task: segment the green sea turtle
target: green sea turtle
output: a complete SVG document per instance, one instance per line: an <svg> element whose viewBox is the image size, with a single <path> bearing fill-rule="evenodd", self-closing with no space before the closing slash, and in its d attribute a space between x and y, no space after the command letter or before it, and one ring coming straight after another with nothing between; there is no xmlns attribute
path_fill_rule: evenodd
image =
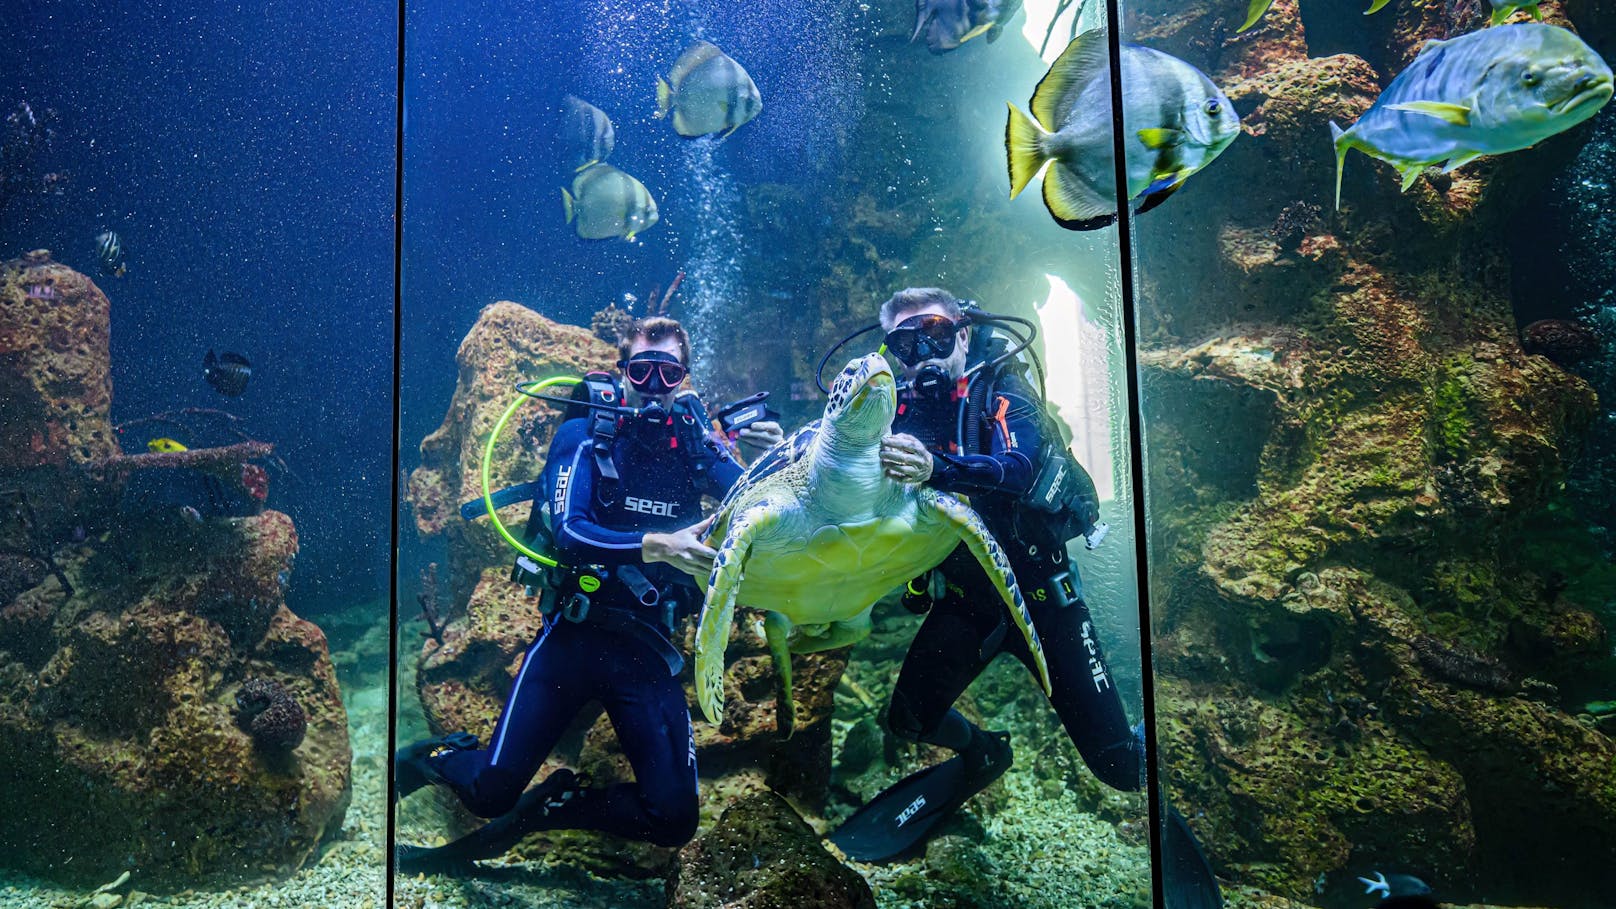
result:
<svg viewBox="0 0 1616 909"><path fill-rule="evenodd" d="M775 446L751 466L722 502L707 533L717 550L695 641L699 707L710 722L721 722L726 651L737 601L767 611L763 630L780 677L777 720L785 736L793 729L790 654L815 652L852 644L869 634L871 606L883 595L941 562L963 540L995 583L1035 658L1046 694L1050 685L1041 644L1007 558L979 516L958 498L925 486L899 482L886 474L879 461L880 442L889 431L896 407L895 380L885 359L874 353L851 362L837 377L822 419L815 420Z"/></svg>

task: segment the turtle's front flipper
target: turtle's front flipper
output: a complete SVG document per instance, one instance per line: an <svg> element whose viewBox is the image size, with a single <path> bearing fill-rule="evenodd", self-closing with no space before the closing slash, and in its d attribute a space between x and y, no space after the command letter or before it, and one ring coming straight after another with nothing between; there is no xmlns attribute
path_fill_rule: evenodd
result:
<svg viewBox="0 0 1616 909"><path fill-rule="evenodd" d="M789 639L793 624L781 613L770 611L765 613L763 623L768 648L773 658L777 674L777 729L781 739L789 739L794 732L796 715L792 689L792 669Z"/></svg>
<svg viewBox="0 0 1616 909"><path fill-rule="evenodd" d="M735 604L743 574L744 562L757 535L773 524L776 519L764 501L742 514L732 516L727 533L717 552L700 616L695 640L696 660L695 675L699 705L707 720L716 725L722 723L722 714L725 655L732 630Z"/></svg>
<svg viewBox="0 0 1616 909"><path fill-rule="evenodd" d="M976 512L951 495L933 490L923 490L923 500L930 499L938 516L955 529L1001 594L1033 657L1043 689L1048 696L1052 690L1042 645L1008 559Z"/></svg>

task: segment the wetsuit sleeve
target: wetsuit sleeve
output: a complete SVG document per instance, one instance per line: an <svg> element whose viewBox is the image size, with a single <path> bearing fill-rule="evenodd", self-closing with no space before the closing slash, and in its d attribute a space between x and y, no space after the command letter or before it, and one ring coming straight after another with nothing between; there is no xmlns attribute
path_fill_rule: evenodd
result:
<svg viewBox="0 0 1616 909"><path fill-rule="evenodd" d="M558 437L549 454L552 463L564 472L565 480L557 482L553 488L554 537L562 561L575 564L614 564L642 562L642 532L613 530L600 524L594 510L597 475L588 437L568 447L563 445L562 433Z"/></svg>
<svg viewBox="0 0 1616 909"><path fill-rule="evenodd" d="M945 491L995 491L1018 496L1028 491L1037 475L1037 460L1044 442L1043 422L1040 404L1025 383L1011 376L1005 376L987 403L988 424L983 431L991 434L991 447L987 454L961 455L933 450L933 472L929 484Z"/></svg>

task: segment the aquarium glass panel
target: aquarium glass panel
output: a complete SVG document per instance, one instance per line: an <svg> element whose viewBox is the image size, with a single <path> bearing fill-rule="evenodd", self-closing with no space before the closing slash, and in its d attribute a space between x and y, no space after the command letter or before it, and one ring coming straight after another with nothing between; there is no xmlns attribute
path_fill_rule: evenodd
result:
<svg viewBox="0 0 1616 909"><path fill-rule="evenodd" d="M1158 734L1169 796L1230 890L1328 909L1385 905L1500 905L1589 909L1611 903L1616 780L1613 695L1612 453L1611 162L1611 19L1593 5L1290 2L1167 4L1127 3L1124 36L1141 65L1128 81L1128 137L1139 137L1141 182L1134 221ZM1239 117L1239 131L1223 151L1208 100Z"/></svg>
<svg viewBox="0 0 1616 909"><path fill-rule="evenodd" d="M412 3L406 19L401 467L408 473L400 563L398 894L402 905L715 905L1129 907L1150 904L1150 837L1140 785L1143 706L1119 249L1115 227L1067 231L1033 188L1012 200L1006 157L1007 101L1021 110L1072 34L1078 7L1050 2L590 2L533 7ZM1111 135L1102 111L1086 141Z"/></svg>
<svg viewBox="0 0 1616 909"><path fill-rule="evenodd" d="M161 2L141 4L8 3L0 37L0 403L0 790L0 906L379 906L384 903L388 640L396 19L391 5L310 3L291 8Z"/></svg>

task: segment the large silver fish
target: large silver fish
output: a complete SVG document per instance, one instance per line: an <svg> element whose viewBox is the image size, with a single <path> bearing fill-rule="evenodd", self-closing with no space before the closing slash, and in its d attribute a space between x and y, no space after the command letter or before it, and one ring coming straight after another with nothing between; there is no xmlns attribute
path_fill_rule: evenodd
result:
<svg viewBox="0 0 1616 909"><path fill-rule="evenodd" d="M929 51L938 54L955 49L970 40L984 34L990 43L996 40L1009 21L1022 6L1022 0L916 0L916 25L910 41L914 42L924 33Z"/></svg>
<svg viewBox="0 0 1616 909"><path fill-rule="evenodd" d="M659 221L657 204L645 186L635 178L608 164L597 164L580 171L573 181L571 192L562 189L564 209L568 223L573 223L578 236L585 239L604 239L618 237L630 240Z"/></svg>
<svg viewBox="0 0 1616 909"><path fill-rule="evenodd" d="M1016 198L1046 162L1052 162L1043 182L1043 199L1054 220L1071 230L1099 229L1116 220L1116 201L1107 38L1104 28L1079 34L1065 50L1038 85L1030 101L1031 119L1010 104L1006 141L1012 199ZM1142 213L1160 204L1190 177L1217 157L1239 133L1239 120L1229 100L1206 75L1188 63L1150 48L1124 45L1122 51L1124 120L1130 133L1124 139L1129 199L1141 202L1135 210Z"/></svg>
<svg viewBox="0 0 1616 909"><path fill-rule="evenodd" d="M1571 31L1551 25L1520 23L1489 28L1444 41L1428 41L1414 60L1390 83L1369 109L1346 131L1331 121L1337 167L1335 205L1339 207L1341 178L1347 151L1353 147L1393 165L1401 173L1404 192L1426 167L1441 163L1445 173L1482 156L1526 149L1593 116L1613 95L1612 69L1594 51Z"/></svg>
<svg viewBox="0 0 1616 909"><path fill-rule="evenodd" d="M657 85L658 106L657 117L671 116L672 124L679 135L692 138L723 131L726 136L758 115L762 108L760 91L748 73L740 64L709 42L698 41L679 56L666 80L659 78Z"/></svg>
<svg viewBox="0 0 1616 909"><path fill-rule="evenodd" d="M580 171L594 164L604 162L611 153L615 144L615 129L609 117L598 108L569 94L564 100L563 138L576 170Z"/></svg>
<svg viewBox="0 0 1616 909"><path fill-rule="evenodd" d="M101 274L117 277L121 277L127 272L127 266L123 260L123 251L120 237L116 232L109 230L98 235L95 239L97 256Z"/></svg>

